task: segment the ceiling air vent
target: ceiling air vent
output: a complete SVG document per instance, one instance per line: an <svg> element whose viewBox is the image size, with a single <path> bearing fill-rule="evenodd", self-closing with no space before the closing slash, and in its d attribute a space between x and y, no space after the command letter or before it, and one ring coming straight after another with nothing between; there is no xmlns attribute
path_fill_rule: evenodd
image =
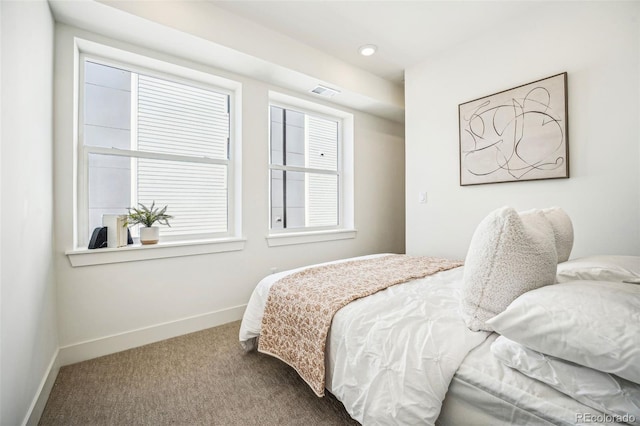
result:
<svg viewBox="0 0 640 426"><path fill-rule="evenodd" d="M328 97L332 97L341 92L338 90L327 87L325 86L319 85L312 89L311 92L321 96Z"/></svg>

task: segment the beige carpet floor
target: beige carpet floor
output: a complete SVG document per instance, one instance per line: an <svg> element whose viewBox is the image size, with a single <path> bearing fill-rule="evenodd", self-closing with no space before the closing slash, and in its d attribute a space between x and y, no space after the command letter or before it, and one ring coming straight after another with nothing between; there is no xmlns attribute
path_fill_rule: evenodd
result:
<svg viewBox="0 0 640 426"><path fill-rule="evenodd" d="M39 425L316 425L359 425L346 412L342 404L329 394L323 398L318 398L291 367L272 357L255 352L244 353L238 343L239 321L221 326L72 365L61 368Z"/></svg>

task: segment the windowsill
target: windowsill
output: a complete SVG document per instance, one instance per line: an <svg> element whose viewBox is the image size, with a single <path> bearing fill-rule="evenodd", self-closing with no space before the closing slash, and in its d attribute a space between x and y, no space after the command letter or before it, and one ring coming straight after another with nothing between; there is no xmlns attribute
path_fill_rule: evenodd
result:
<svg viewBox="0 0 640 426"><path fill-rule="evenodd" d="M226 252L243 250L246 240L241 238L218 239L183 241L178 242L174 241L163 242L153 245L146 245L136 244L118 248L88 249L81 248L70 250L65 252L69 259L72 267L76 267L157 259L214 253Z"/></svg>
<svg viewBox="0 0 640 426"><path fill-rule="evenodd" d="M348 239L352 239L356 237L357 229L341 229L339 230L317 231L300 232L292 233L271 234L266 237L269 247L274 247L287 245L302 244L318 242L339 240Z"/></svg>

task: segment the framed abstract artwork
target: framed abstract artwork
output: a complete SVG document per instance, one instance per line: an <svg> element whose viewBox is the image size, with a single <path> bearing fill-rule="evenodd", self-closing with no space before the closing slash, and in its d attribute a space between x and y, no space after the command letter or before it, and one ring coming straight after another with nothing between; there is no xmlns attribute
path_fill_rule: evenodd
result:
<svg viewBox="0 0 640 426"><path fill-rule="evenodd" d="M561 178L569 178L568 107L567 74L566 72L464 103L459 105L460 179L461 186L492 183Z"/></svg>

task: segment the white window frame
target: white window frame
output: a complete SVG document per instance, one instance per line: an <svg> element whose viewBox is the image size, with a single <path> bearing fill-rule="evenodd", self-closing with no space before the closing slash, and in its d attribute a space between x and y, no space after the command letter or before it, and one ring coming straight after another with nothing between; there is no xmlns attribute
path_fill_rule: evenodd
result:
<svg viewBox="0 0 640 426"><path fill-rule="evenodd" d="M267 242L270 247L286 245L346 239L355 238L357 232L354 225L353 168L353 127L354 123L353 114L314 102L276 92L269 92L269 134L267 148L269 152L268 179L269 202L268 229ZM338 226L316 227L305 227L282 229L272 229L271 186L271 174L275 170L338 175ZM326 170L295 166L278 165L272 163L271 154L271 106L295 111L314 116L338 122L338 167L336 172Z"/></svg>
<svg viewBox="0 0 640 426"><path fill-rule="evenodd" d="M74 249L66 251L73 266L80 266L141 260L230 251L243 250L245 240L242 236L241 219L241 167L240 114L241 84L212 74L161 60L82 39L76 38L75 68L76 72L75 84L74 145L75 170L74 211ZM133 245L122 248L87 250L88 238L88 154L104 154L139 158L227 165L228 196L227 201L227 232L166 237L156 246ZM196 157L89 146L84 145L83 125L84 71L85 60L134 72L219 92L229 96L230 126L228 160L215 159L206 157Z"/></svg>

